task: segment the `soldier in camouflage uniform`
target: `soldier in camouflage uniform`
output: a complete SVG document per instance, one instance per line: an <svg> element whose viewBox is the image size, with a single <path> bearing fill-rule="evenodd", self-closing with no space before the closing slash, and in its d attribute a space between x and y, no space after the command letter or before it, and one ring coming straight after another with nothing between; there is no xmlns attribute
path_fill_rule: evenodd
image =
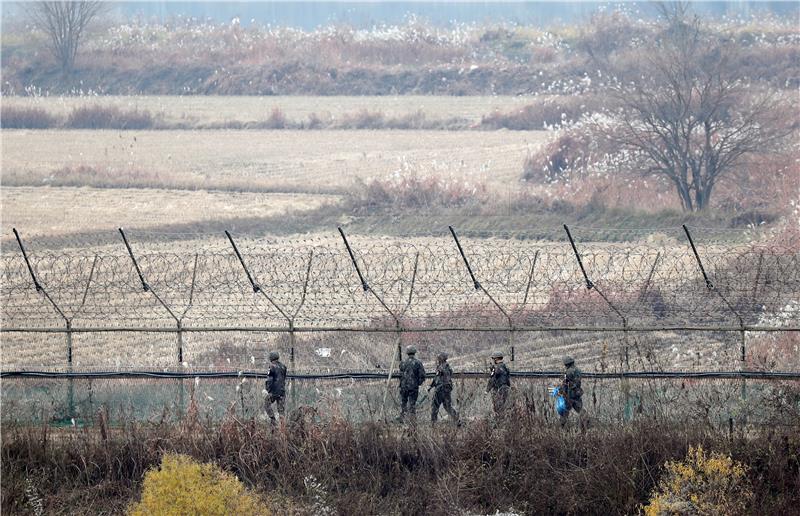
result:
<svg viewBox="0 0 800 516"><path fill-rule="evenodd" d="M510 389L510 371L503 361L503 354L498 351L494 351L491 356L494 363L490 371L490 376L486 390L486 392L491 392L494 412L497 419L502 419L505 409Z"/></svg>
<svg viewBox="0 0 800 516"><path fill-rule="evenodd" d="M564 414L560 415L560 420L562 428L566 423L571 409L579 414L579 423L583 426L582 409L582 400L583 390L581 386L581 379L582 373L580 369L575 366L574 359L569 356L563 358L563 363L566 369L561 388L567 404L567 410Z"/></svg>
<svg viewBox="0 0 800 516"><path fill-rule="evenodd" d="M279 361L279 354L274 351L269 353L270 366L266 386L267 393L264 406L266 414L270 419L271 423L275 426L276 420L272 405L273 403L277 404L277 410L282 420L285 414L285 384L287 372L286 366Z"/></svg>
<svg viewBox="0 0 800 516"><path fill-rule="evenodd" d="M447 361L448 357L447 354L442 352L437 355L437 363L436 374L429 387L428 390L435 389L433 398L431 404L431 418L432 424L436 423L440 406L443 405L445 410L456 424L460 426L458 413L452 406L451 393L453 388L452 377L453 373Z"/></svg>
<svg viewBox="0 0 800 516"><path fill-rule="evenodd" d="M402 422L408 412L412 421L416 421L416 405L419 392L419 387L424 383L425 375L424 365L415 357L417 350L413 345L406 348L407 359L401 362L400 367L400 381L401 413L399 419Z"/></svg>

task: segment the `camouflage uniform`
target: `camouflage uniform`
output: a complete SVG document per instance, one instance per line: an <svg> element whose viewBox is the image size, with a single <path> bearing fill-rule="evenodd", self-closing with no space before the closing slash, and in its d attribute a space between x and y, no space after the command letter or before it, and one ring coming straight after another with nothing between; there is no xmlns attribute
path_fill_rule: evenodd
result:
<svg viewBox="0 0 800 516"><path fill-rule="evenodd" d="M582 374L581 370L574 365L574 361L567 367L561 387L564 394L567 405L567 411L559 417L563 427L566 423L570 410L574 410L580 415L582 408L582 399L583 391L581 385L581 378Z"/></svg>
<svg viewBox="0 0 800 516"><path fill-rule="evenodd" d="M490 372L490 376L486 391L492 393L492 399L494 412L497 419L502 418L507 401L510 389L510 372L507 366L502 361L493 365Z"/></svg>
<svg viewBox="0 0 800 516"><path fill-rule="evenodd" d="M416 407L419 391L419 387L424 383L425 373L423 364L410 353L409 357L400 364L400 368L401 378L400 383L401 409L401 421L408 412L413 421L416 417Z"/></svg>
<svg viewBox="0 0 800 516"><path fill-rule="evenodd" d="M267 415L273 424L276 422L275 415L272 406L273 402L277 404L277 411L282 419L285 414L285 384L287 372L287 367L277 359L271 360L266 386L267 394L264 406Z"/></svg>
<svg viewBox="0 0 800 516"><path fill-rule="evenodd" d="M453 388L452 377L453 373L448 363L440 360L436 370L436 374L431 384L431 388L435 388L434 395L431 405L431 420L435 423L438 419L439 406L444 405L445 410L457 424L459 420L458 412L452 406L451 394Z"/></svg>

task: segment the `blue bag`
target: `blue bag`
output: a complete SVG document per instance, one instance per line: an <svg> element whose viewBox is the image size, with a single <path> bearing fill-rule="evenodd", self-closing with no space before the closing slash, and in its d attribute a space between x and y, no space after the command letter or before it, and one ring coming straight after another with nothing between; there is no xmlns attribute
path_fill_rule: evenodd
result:
<svg viewBox="0 0 800 516"><path fill-rule="evenodd" d="M551 391L551 397L555 397L555 407L557 412L560 416L564 415L568 412L568 408L566 400L562 393L560 387L554 387Z"/></svg>

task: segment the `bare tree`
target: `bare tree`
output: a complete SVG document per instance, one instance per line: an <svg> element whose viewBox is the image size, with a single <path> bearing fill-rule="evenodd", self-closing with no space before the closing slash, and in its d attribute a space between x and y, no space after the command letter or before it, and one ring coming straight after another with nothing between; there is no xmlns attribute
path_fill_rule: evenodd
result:
<svg viewBox="0 0 800 516"><path fill-rule="evenodd" d="M67 74L72 71L80 40L89 23L104 9L105 5L99 1L82 1L51 1L37 2L30 4L30 15L33 20L47 35L49 39L49 47L60 66L63 73Z"/></svg>
<svg viewBox="0 0 800 516"><path fill-rule="evenodd" d="M778 93L749 83L746 78L738 76L735 63L736 43L713 34L705 34L698 19L688 17L685 3L662 5L661 12L666 22L652 38L636 50L636 59L595 61L617 78L609 89L616 108L612 113L617 122L605 135L615 146L635 152L641 159L639 163L646 173L664 176L673 183L685 210L696 211L706 208L717 183L755 154L779 149L792 132L791 115Z"/></svg>

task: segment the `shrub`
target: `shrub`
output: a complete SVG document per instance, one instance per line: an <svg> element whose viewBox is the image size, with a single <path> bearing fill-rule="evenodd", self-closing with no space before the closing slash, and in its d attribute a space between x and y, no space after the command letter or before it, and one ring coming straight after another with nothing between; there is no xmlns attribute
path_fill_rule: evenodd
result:
<svg viewBox="0 0 800 516"><path fill-rule="evenodd" d="M381 129L385 127L386 123L385 117L383 113L379 111L370 111L365 108L355 113L345 115L339 125L340 128L347 129Z"/></svg>
<svg viewBox="0 0 800 516"><path fill-rule="evenodd" d="M523 165L523 179L527 181L549 183L560 179L567 175L570 171L581 165L589 162L591 151L590 146L591 140L586 134L570 131L565 131L539 151L528 155Z"/></svg>
<svg viewBox="0 0 800 516"><path fill-rule="evenodd" d="M56 127L58 124L58 119L42 108L34 107L19 107L2 105L0 116L0 124L2 128L11 129L47 129Z"/></svg>
<svg viewBox="0 0 800 516"><path fill-rule="evenodd" d="M168 515L198 514L223 516L229 514L256 515L268 515L268 511L261 503L258 497L248 492L240 481L233 475L222 470L214 464L202 464L185 455L177 454L165 454L158 469L150 469L145 475L141 501L132 506L130 512L131 516L143 516L155 514Z"/></svg>
<svg viewBox="0 0 800 516"><path fill-rule="evenodd" d="M350 208L356 213L365 214L387 210L396 209L449 208L464 206L485 199L486 185L468 183L462 179L443 177L431 174L418 174L414 171L404 170L387 178L373 179L368 182L358 182L349 199Z"/></svg>
<svg viewBox="0 0 800 516"><path fill-rule="evenodd" d="M321 117L315 112L310 114L309 114L307 122L305 126L306 129L319 129L323 127L323 121Z"/></svg>
<svg viewBox="0 0 800 516"><path fill-rule="evenodd" d="M287 118L284 112L278 107L274 107L271 112L270 115L263 123L259 124L259 128L270 129L284 129L289 128L290 123Z"/></svg>
<svg viewBox="0 0 800 516"><path fill-rule="evenodd" d="M503 113L496 111L481 118L480 127L484 129L539 130L551 126L558 126L565 123L577 121L584 114L599 111L600 107L600 100L594 96L586 95L584 96L560 96L547 98L533 104L527 105L515 111Z"/></svg>
<svg viewBox="0 0 800 516"><path fill-rule="evenodd" d="M707 455L702 446L690 447L684 461L670 461L666 463L666 476L660 481L658 489L651 497L648 505L643 508L646 516L655 516L667 514L699 514L704 515L721 514L732 515L745 513L748 502L752 496L752 490L745 475L745 467L728 456L718 453Z"/></svg>
<svg viewBox="0 0 800 516"><path fill-rule="evenodd" d="M155 124L154 116L147 110L123 110L115 106L95 106L77 107L68 115L65 126L75 129L151 129Z"/></svg>

